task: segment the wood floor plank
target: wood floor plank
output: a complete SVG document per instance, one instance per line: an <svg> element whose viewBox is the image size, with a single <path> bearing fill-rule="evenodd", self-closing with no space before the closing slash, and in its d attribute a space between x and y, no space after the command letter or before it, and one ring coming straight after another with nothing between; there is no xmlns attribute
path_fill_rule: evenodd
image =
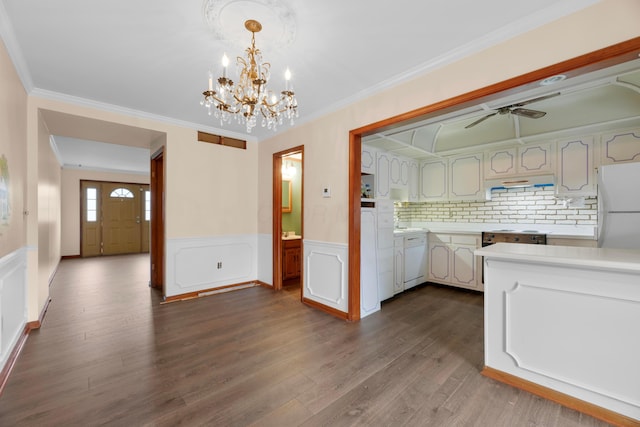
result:
<svg viewBox="0 0 640 427"><path fill-rule="evenodd" d="M255 287L187 301L162 304L157 291L148 287L149 260L147 255L62 260L51 287L51 303L41 329L30 335L0 398L0 426L69 426L73 425L158 426L246 426L351 425L384 426L498 426L543 425L552 427L605 426L602 422L479 375L483 365L483 294L433 285L417 287L382 304L382 310L354 324L301 304L299 289L288 288L281 292Z"/></svg>

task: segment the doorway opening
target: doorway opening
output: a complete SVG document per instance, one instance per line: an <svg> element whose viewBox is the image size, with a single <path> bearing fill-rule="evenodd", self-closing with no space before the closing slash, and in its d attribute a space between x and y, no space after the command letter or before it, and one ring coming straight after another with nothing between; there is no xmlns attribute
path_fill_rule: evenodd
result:
<svg viewBox="0 0 640 427"><path fill-rule="evenodd" d="M81 257L109 255L143 253L149 252L150 238L151 203L151 192L148 184L95 181L81 180L81 204L82 208L81 223Z"/></svg>
<svg viewBox="0 0 640 427"><path fill-rule="evenodd" d="M362 138L367 136L427 119L437 120L438 116L464 109L473 105L521 93L532 88L547 77L562 74L572 78L637 59L640 48L640 38L636 38L592 52L497 83L402 114L352 130L349 134L349 241L349 257L348 261L349 281L348 292L349 296L348 317L350 321L360 320L361 300L361 266L361 160Z"/></svg>
<svg viewBox="0 0 640 427"><path fill-rule="evenodd" d="M273 154L273 290L299 290L302 300L303 272L303 259L304 179L304 146L299 146L277 153Z"/></svg>

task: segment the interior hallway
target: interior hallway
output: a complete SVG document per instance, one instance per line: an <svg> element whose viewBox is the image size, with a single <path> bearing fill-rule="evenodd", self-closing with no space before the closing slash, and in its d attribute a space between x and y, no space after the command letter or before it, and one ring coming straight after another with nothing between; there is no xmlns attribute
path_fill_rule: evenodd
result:
<svg viewBox="0 0 640 427"><path fill-rule="evenodd" d="M479 375L483 362L483 295L437 286L420 286L383 304L382 310L357 323L345 322L299 303L299 291L275 292L258 287L188 301L160 305L159 293L149 288L149 256L142 254L61 261L51 291L52 302L40 330L32 332L0 398L0 426L136 425L207 425L242 426L246 425L313 426L323 425L508 426L534 425L555 426L602 426L607 424Z"/></svg>

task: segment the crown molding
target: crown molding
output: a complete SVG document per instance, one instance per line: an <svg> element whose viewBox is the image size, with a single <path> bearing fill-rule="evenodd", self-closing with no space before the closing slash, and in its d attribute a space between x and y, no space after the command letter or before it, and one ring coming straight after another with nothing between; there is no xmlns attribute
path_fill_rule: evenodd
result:
<svg viewBox="0 0 640 427"><path fill-rule="evenodd" d="M0 37L4 44L10 58L13 63L19 78L21 81L26 93L29 94L34 86L33 81L29 72L26 62L17 42L11 21L10 21L3 2L0 0Z"/></svg>
<svg viewBox="0 0 640 427"><path fill-rule="evenodd" d="M515 21L471 42L449 51L444 54L395 76L330 105L309 116L305 116L303 120L298 118L297 123L301 124L314 120L372 96L390 89L403 83L413 78L421 76L501 43L551 22L600 2L602 0L565 0L517 21Z"/></svg>
<svg viewBox="0 0 640 427"><path fill-rule="evenodd" d="M34 88L29 94L31 96L94 109L106 112L114 113L136 118L141 119L145 119L167 124L216 134L233 138L245 140L249 142L258 142L256 137L219 128L204 125L196 123L159 115L112 104L105 103L65 94L38 88Z"/></svg>
<svg viewBox="0 0 640 427"><path fill-rule="evenodd" d="M68 170L81 170L95 172L101 172L119 174L129 174L145 176L150 176L150 170L143 171L135 170L131 170L112 168L99 167L87 166L81 166L69 164L64 164L61 169Z"/></svg>

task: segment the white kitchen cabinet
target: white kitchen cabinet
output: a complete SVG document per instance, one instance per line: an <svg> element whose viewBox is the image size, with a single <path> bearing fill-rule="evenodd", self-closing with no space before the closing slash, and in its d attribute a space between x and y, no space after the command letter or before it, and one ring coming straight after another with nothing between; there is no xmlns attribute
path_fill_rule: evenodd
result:
<svg viewBox="0 0 640 427"><path fill-rule="evenodd" d="M428 242L428 281L476 290L483 290L482 282L480 278L482 269L481 260L473 254L475 249L479 248L481 243L478 235L436 233L429 233Z"/></svg>
<svg viewBox="0 0 640 427"><path fill-rule="evenodd" d="M449 200L480 200L484 199L485 195L483 179L483 169L484 165L482 153L466 154L449 158Z"/></svg>
<svg viewBox="0 0 640 427"><path fill-rule="evenodd" d="M440 201L448 199L448 159L443 158L434 160L420 162L420 191L419 198L423 201Z"/></svg>
<svg viewBox="0 0 640 427"><path fill-rule="evenodd" d="M362 145L361 159L361 172L368 174L376 174L376 166L377 162L376 155L377 151L369 146Z"/></svg>
<svg viewBox="0 0 640 427"><path fill-rule="evenodd" d="M376 199L389 199L390 195L390 181L392 154L385 152L377 152L376 157L376 182L375 189Z"/></svg>
<svg viewBox="0 0 640 427"><path fill-rule="evenodd" d="M392 295L397 294L404 291L404 237L395 237L394 240L393 259L394 267L393 265L394 271L393 290Z"/></svg>
<svg viewBox="0 0 640 427"><path fill-rule="evenodd" d="M594 165L594 146L593 137L588 137L576 138L558 141L557 146L557 194L560 196L593 196L597 195L596 176Z"/></svg>
<svg viewBox="0 0 640 427"><path fill-rule="evenodd" d="M419 186L420 176L419 163L415 160L411 160L409 163L409 171L408 194L408 202L418 202L420 198Z"/></svg>
<svg viewBox="0 0 640 427"><path fill-rule="evenodd" d="M394 282L394 246L393 223L393 202L390 200L379 200L376 202L377 222L377 237L376 241L377 253L377 259L378 289L380 301L384 300L393 296Z"/></svg>
<svg viewBox="0 0 640 427"><path fill-rule="evenodd" d="M640 162L640 129L634 129L636 130L620 131L602 135L601 150L601 164L605 165L632 162Z"/></svg>
<svg viewBox="0 0 640 427"><path fill-rule="evenodd" d="M389 184L391 188L399 188L403 186L402 181L402 168L403 158L393 155L392 155L390 159L390 182Z"/></svg>
<svg viewBox="0 0 640 427"><path fill-rule="evenodd" d="M360 316L363 318L380 309L380 300L378 290L377 253L376 237L377 227L377 216L375 208L361 208L361 242L360 291L361 309Z"/></svg>
<svg viewBox="0 0 640 427"><path fill-rule="evenodd" d="M486 157L485 178L499 178L518 175L530 175L548 173L553 173L553 151L550 143L537 143L524 146L501 149L487 153Z"/></svg>

